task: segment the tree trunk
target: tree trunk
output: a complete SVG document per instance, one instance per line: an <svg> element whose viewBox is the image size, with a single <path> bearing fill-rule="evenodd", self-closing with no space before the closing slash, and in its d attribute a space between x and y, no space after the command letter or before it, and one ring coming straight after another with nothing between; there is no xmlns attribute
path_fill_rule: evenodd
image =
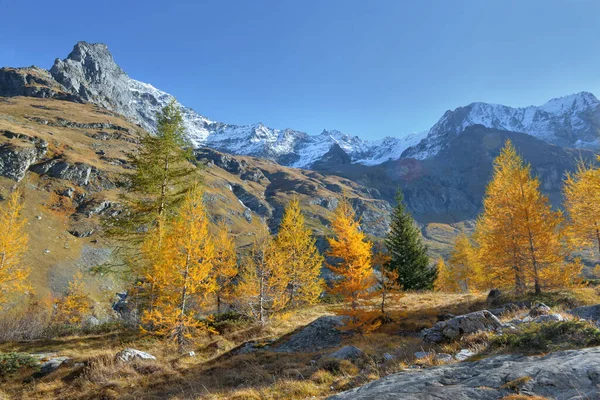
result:
<svg viewBox="0 0 600 400"><path fill-rule="evenodd" d="M259 289L259 318L260 324L264 326L265 322L264 298L264 275L261 271Z"/></svg>
<svg viewBox="0 0 600 400"><path fill-rule="evenodd" d="M184 322L186 305L187 295L187 287L189 271L189 253L186 258L185 267L183 277L183 282L182 293L179 307L180 311L178 325L176 333L177 335L177 340L178 348L179 352L183 352L185 344L184 328L185 320Z"/></svg>
<svg viewBox="0 0 600 400"><path fill-rule="evenodd" d="M164 174L163 176L163 180L161 186L161 194L160 201L161 201L158 212L159 216L163 216L166 206L166 200L167 178L167 173L169 169L169 158L165 156L165 161L163 169Z"/></svg>

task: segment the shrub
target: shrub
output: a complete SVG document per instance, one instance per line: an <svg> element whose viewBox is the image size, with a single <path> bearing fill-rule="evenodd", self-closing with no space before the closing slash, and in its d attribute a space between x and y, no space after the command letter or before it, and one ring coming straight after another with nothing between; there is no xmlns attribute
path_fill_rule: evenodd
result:
<svg viewBox="0 0 600 400"><path fill-rule="evenodd" d="M24 368L36 368L40 365L37 359L29 355L24 353L11 352L9 353L0 354L0 377L4 377L14 373Z"/></svg>
<svg viewBox="0 0 600 400"><path fill-rule="evenodd" d="M490 344L492 348L503 347L508 347L512 349L528 352L534 351L553 351L563 349L586 347L600 345L600 330L588 323L583 321L565 321L563 322L555 322L543 324L530 324L524 325L516 331L500 336L494 337Z"/></svg>

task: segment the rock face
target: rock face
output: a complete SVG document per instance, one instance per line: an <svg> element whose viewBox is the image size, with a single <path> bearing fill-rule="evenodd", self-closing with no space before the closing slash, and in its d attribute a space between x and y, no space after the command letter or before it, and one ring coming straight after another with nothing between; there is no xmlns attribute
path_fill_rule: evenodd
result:
<svg viewBox="0 0 600 400"><path fill-rule="evenodd" d="M345 360L351 360L359 358L363 356L364 352L358 348L354 346L345 346L328 356L328 357L336 359Z"/></svg>
<svg viewBox="0 0 600 400"><path fill-rule="evenodd" d="M600 321L600 304L596 304L598 305L586 306L578 307L567 312L572 315L586 320L595 322L597 325Z"/></svg>
<svg viewBox="0 0 600 400"><path fill-rule="evenodd" d="M0 95L5 97L22 96L45 98L52 98L69 101L82 102L82 99L66 90L63 86L56 82L48 71L34 66L26 68L0 68Z"/></svg>
<svg viewBox="0 0 600 400"><path fill-rule="evenodd" d="M494 400L501 399L516 391L528 395L536 395L559 400L574 399L600 399L600 348L591 348L553 353L542 357L527 357L519 355L502 355L475 362L466 362L394 374L355 389L332 396L328 399L343 400L368 400L382 399L425 400L429 399L444 400Z"/></svg>
<svg viewBox="0 0 600 400"><path fill-rule="evenodd" d="M490 331L502 328L502 323L493 314L486 310L483 310L455 317L448 320L439 322L431 328L425 329L420 333L425 342L434 343L439 343L447 340L451 340L464 335L474 333L481 331Z"/></svg>
<svg viewBox="0 0 600 400"><path fill-rule="evenodd" d="M342 333L339 329L343 324L343 318L338 316L323 316L314 321L291 335L285 342L274 348L275 352L311 352L318 351L323 349L336 347L340 345L342 338Z"/></svg>

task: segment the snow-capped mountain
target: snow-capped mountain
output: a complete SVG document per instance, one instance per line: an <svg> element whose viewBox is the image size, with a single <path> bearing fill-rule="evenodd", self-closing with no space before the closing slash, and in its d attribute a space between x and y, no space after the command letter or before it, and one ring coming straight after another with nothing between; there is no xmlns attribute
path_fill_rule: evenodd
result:
<svg viewBox="0 0 600 400"><path fill-rule="evenodd" d="M316 163L322 166L324 160L340 160L346 157L330 157L345 152L351 162L372 165L402 158L428 159L434 156L467 127L477 125L500 130L522 132L552 144L574 148L600 148L600 102L592 93L582 92L551 100L544 105L518 108L478 102L446 112L430 130L399 137L389 137L379 140L366 140L334 130L324 130L321 134L313 135L291 129L273 129L260 123L242 126L213 121L180 104L189 140L196 146L205 146L229 153L267 158L286 166L309 168ZM38 90L29 95L52 96L93 103L124 115L150 132L156 131L156 112L173 100L173 96L149 84L130 78L115 62L106 45L78 42L65 60L56 59L48 74L41 74L39 69L3 69L5 78L0 79L0 95L26 95L43 81L47 88L46 92ZM34 86L29 81L38 82Z"/></svg>
<svg viewBox="0 0 600 400"><path fill-rule="evenodd" d="M336 144L348 154L353 162L373 165L392 159L397 159L405 149L415 144L424 137L424 133L409 135L403 138L388 137L378 141L368 141L333 130L329 131L325 130L319 135L309 135L303 132L290 129L279 130L268 127L260 123L251 125L240 126L212 121L189 108L180 104L189 140L196 146L205 146L235 154L248 155L272 159L284 165L302 168L307 168L320 159ZM106 45L79 42L65 60L57 59L50 71L53 77L69 91L76 93L85 101L90 102L120 113L140 124L146 130L154 132L156 128L156 113L175 98L171 95L162 91L149 84L130 78L115 62Z"/></svg>
<svg viewBox="0 0 600 400"><path fill-rule="evenodd" d="M480 125L490 128L509 131L526 133L549 143L565 147L580 148L600 148L600 102L592 93L584 92L575 94L553 99L541 106L533 106L518 108L478 102L446 112L442 117L430 130L426 138L417 145L406 150L401 156L423 159L432 157L445 147L450 138L462 132L467 126Z"/></svg>

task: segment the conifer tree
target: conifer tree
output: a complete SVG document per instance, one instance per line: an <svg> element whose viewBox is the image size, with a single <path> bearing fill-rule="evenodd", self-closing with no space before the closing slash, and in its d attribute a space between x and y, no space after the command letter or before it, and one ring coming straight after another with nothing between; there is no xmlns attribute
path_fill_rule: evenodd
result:
<svg viewBox="0 0 600 400"><path fill-rule="evenodd" d="M245 258L240 271L240 279L236 288L236 299L241 309L254 318L262 325L266 324L271 316L281 311L287 303L288 298L286 290L289 280L282 262L281 253L277 251L274 241L265 228L264 232L258 236L254 242L249 254Z"/></svg>
<svg viewBox="0 0 600 400"><path fill-rule="evenodd" d="M330 292L341 296L344 302L341 314L349 317L346 323L347 329L355 329L365 332L375 328L373 321L375 315L370 311L371 307L368 301L379 294L375 291L370 291L377 283L372 264L372 243L367 240L362 230L351 205L345 197L339 203L335 211L332 226L334 237L328 239L330 248L327 255L334 260L328 267L337 275Z"/></svg>
<svg viewBox="0 0 600 400"><path fill-rule="evenodd" d="M193 159L192 147L185 137L185 129L180 109L173 100L157 114L157 135L141 134L139 151L129 155L130 163L134 168L133 172L125 175L127 183L127 194L122 196L125 206L125 210L117 216L109 218L105 222L108 233L134 245L143 241L145 234L167 213L174 210L182 200L193 181L192 176L196 169L192 163Z"/></svg>
<svg viewBox="0 0 600 400"><path fill-rule="evenodd" d="M212 277L211 272L214 255L214 247L209 234L209 221L203 205L203 191L196 182L187 193L176 216L166 226L161 246L162 256L157 258L157 263L149 271L154 276L145 278L155 280L157 288L155 293L154 308L145 312L142 319L143 323L152 328L154 334L175 340L181 352L189 339L199 332L204 330L205 326L195 316L194 306L198 307L215 291L216 285Z"/></svg>
<svg viewBox="0 0 600 400"><path fill-rule="evenodd" d="M28 248L28 236L25 232L25 226L27 222L22 216L23 205L21 199L21 190L14 190L0 205L0 310L3 304L7 302L11 294L18 294L26 291L29 287L26 281L29 275L30 271L29 267L25 264L24 256Z"/></svg>
<svg viewBox="0 0 600 400"><path fill-rule="evenodd" d="M217 313L221 313L223 300L229 298L232 292L232 281L238 275L237 255L234 242L226 225L223 221L218 224L216 235L214 238L215 255L214 256L212 273L214 277L216 285L215 293L217 305Z"/></svg>
<svg viewBox="0 0 600 400"><path fill-rule="evenodd" d="M378 291L380 295L380 309L381 315L385 321L389 321L390 319L386 310L391 297L391 296L400 292L401 288L398 282L398 273L394 270L389 269L389 255L385 250L381 243L376 244L378 245L373 246L372 263L374 267L378 269L379 273L376 278Z"/></svg>
<svg viewBox="0 0 600 400"><path fill-rule="evenodd" d="M315 303L323 290L324 284L323 280L320 276L323 258L318 251L310 229L305 227L304 217L301 211L298 199L294 198L288 203L283 216L275 242L276 251L279 252L289 281L287 286L288 298L287 305L292 308Z"/></svg>
<svg viewBox="0 0 600 400"><path fill-rule="evenodd" d="M588 247L595 248L599 257L600 255L600 169L581 161L578 165L577 169L575 173L568 173L565 180L563 190L565 201L565 208L569 218L568 230L568 234L571 241L578 248Z"/></svg>
<svg viewBox="0 0 600 400"><path fill-rule="evenodd" d="M478 221L474 237L478 245L480 257L485 268L483 272L494 286L506 285L508 277L513 276L515 289L520 293L524 290L528 282L532 282L536 293L540 293L543 286L564 286L570 284L580 269L579 262L566 262L566 248L562 239L562 212L552 210L548 198L539 192L540 181L531 176L530 166L524 164L511 142L507 141L506 145L494 163L494 175L486 190L483 213Z"/></svg>
<svg viewBox="0 0 600 400"><path fill-rule="evenodd" d="M436 280L434 286L434 290L442 292L455 293L460 291L460 287L457 280L454 277L454 273L441 257L436 262L436 267L437 273Z"/></svg>
<svg viewBox="0 0 600 400"><path fill-rule="evenodd" d="M390 229L385 242L390 257L389 268L398 272L398 282L404 290L415 290L432 289L436 275L436 269L430 267L430 261L427 255L427 248L423 243L418 229L413 219L405 207L402 192L398 189L396 197L397 204L392 213Z"/></svg>
<svg viewBox="0 0 600 400"><path fill-rule="evenodd" d="M477 258L477 253L469 237L463 232L456 237L448 263L448 270L451 274L453 281L458 285L459 289L468 293L479 288L482 277L478 267L479 262Z"/></svg>
<svg viewBox="0 0 600 400"><path fill-rule="evenodd" d="M76 325L81 324L86 316L90 315L92 308L92 300L84 288L83 276L81 272L78 272L69 283L68 288L64 296L56 300L54 309L53 322L60 324Z"/></svg>

